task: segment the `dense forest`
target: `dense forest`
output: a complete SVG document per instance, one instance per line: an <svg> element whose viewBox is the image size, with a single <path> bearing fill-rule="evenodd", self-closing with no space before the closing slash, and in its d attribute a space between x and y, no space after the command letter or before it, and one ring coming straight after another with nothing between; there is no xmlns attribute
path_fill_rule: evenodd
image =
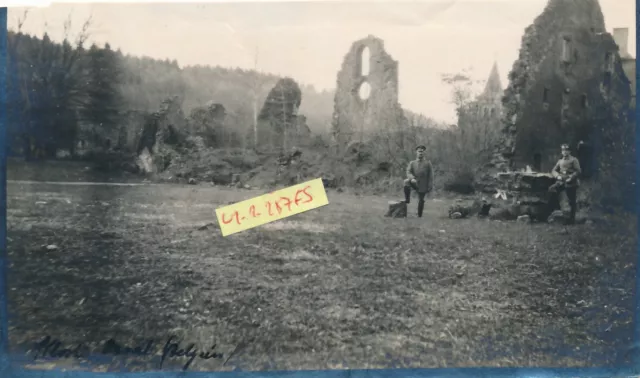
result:
<svg viewBox="0 0 640 378"><path fill-rule="evenodd" d="M8 34L9 144L11 153L28 156L35 153L52 158L61 148L74 153L79 139L92 144L99 143L100 136L118 128L124 116L133 112L151 113L159 110L163 101L178 96L184 115L210 104L221 104L225 110L227 119L224 126L241 137L247 134L270 91L281 78L275 75L236 68L201 66L179 67L177 61L162 60L128 55L113 50L109 45L85 47L86 39L83 34L73 41L66 39L61 43L54 42L45 34L42 39L11 30ZM328 132L333 109L333 93L329 91L317 91L313 86L299 84L302 100L297 111L304 116L311 132L322 135Z"/></svg>
<svg viewBox="0 0 640 378"><path fill-rule="evenodd" d="M269 92L276 84L280 77L271 74L237 68L233 69L221 67L201 66L188 66L181 69L176 61L161 60L117 54L125 76L120 86L120 90L126 100L128 109L134 110L151 111L156 110L161 102L168 97L176 95L183 98L183 111L189 114L194 108L204 106L209 103L218 103L224 105L228 113L234 115L238 124L252 124L254 100L260 110ZM302 100L299 111L307 117L308 125L314 133L327 133L333 109L333 92L325 91L318 91L312 86L299 84L302 94Z"/></svg>

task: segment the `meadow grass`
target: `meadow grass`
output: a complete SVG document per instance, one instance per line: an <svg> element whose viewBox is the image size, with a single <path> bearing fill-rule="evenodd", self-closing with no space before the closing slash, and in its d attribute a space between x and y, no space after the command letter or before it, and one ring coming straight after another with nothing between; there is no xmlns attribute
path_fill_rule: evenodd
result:
<svg viewBox="0 0 640 378"><path fill-rule="evenodd" d="M10 338L13 351L24 351L46 334L69 344L83 342L98 351L99 344L112 337L123 343L140 343L150 337L162 344L171 334L205 349L214 343L230 360L196 360L189 370L374 368L492 366L599 366L627 361L626 349L631 343L637 243L635 219L613 224L564 226L469 219L453 220L446 218L451 199L428 199L423 219L415 217L416 203L409 204L409 219L383 218L389 198L328 192L330 205L223 238L214 215L214 208L263 194L259 191L199 186L161 185L128 187L7 184ZM43 245L56 245L56 250L46 250ZM175 359L180 367L186 360Z"/></svg>

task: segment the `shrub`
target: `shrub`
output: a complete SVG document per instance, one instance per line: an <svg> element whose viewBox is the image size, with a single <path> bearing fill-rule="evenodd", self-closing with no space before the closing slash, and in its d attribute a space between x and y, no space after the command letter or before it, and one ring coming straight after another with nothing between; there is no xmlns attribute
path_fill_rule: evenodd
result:
<svg viewBox="0 0 640 378"><path fill-rule="evenodd" d="M443 186L444 190L460 194L471 194L475 192L474 185L474 174L470 170L465 169L458 171L454 172L452 176L444 182Z"/></svg>

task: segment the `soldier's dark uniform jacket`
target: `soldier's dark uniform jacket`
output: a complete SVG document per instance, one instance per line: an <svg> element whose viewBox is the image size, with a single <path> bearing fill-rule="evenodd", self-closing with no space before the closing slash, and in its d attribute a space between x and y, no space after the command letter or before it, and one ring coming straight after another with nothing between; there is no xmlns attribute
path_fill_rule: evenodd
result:
<svg viewBox="0 0 640 378"><path fill-rule="evenodd" d="M416 184L414 188L418 193L427 193L431 191L433 186L433 169L432 165L430 161L426 159L420 160L417 159L410 162L407 167L406 174L409 180L414 179L416 180Z"/></svg>
<svg viewBox="0 0 640 378"><path fill-rule="evenodd" d="M577 158L573 156L569 156L560 159L556 164L552 171L552 175L556 176L560 175L564 180L564 185L567 187L575 187L579 186L579 181L578 177L581 172L581 168L579 162Z"/></svg>
<svg viewBox="0 0 640 378"><path fill-rule="evenodd" d="M407 179L404 182L405 203L410 203L410 196L412 188L418 192L419 201L418 204L418 217L422 217L425 201L425 197L427 193L431 192L433 185L433 168L431 162L423 157L422 153L426 150L425 146L421 145L415 148L418 153L418 158L410 162L407 167L406 172ZM411 181L415 179L415 183Z"/></svg>
<svg viewBox="0 0 640 378"><path fill-rule="evenodd" d="M581 173L581 168L578 160L575 156L568 155L567 157L563 156L556 164L552 170L552 174L559 180L549 188L551 192L559 192L564 191L568 197L570 208L570 222L574 222L575 220L577 209L577 191L579 184L579 176ZM567 150L568 148L564 144L563 149Z"/></svg>

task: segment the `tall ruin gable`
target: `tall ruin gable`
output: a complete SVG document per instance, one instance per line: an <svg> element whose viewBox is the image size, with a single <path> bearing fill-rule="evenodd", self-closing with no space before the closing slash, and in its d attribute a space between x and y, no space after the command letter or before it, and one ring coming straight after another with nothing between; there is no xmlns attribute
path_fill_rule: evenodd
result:
<svg viewBox="0 0 640 378"><path fill-rule="evenodd" d="M502 113L502 100L504 92L500 78L497 63L494 63L491 70L484 88L483 92L479 94L459 116L458 124L464 121L459 119L462 114L462 118L467 117L472 117L478 119L491 119L499 123Z"/></svg>
<svg viewBox="0 0 640 378"><path fill-rule="evenodd" d="M502 98L504 91L500 78L497 62L495 61L488 78L483 91L478 98L479 103L486 106L487 113L494 113L498 114L502 107Z"/></svg>
<svg viewBox="0 0 640 378"><path fill-rule="evenodd" d="M398 101L398 63L384 50L384 42L370 34L369 36L353 43L351 49L345 57L340 71L337 76L337 88L334 101L334 111L332 125L332 129L334 140L339 149L354 141L362 142L366 141L377 132L394 128L402 124L403 118L403 113Z"/></svg>
<svg viewBox="0 0 640 378"><path fill-rule="evenodd" d="M597 142L599 130L604 126L613 128L618 127L619 120L616 115L628 107L630 96L630 86L625 77L618 49L612 36L606 32L602 11L597 0L549 0L545 9L525 31L519 55L509 75L509 83L503 99L504 111L504 137L495 153L494 166L503 169L520 169L528 165L539 171L550 171L558 158L559 145L567 142L575 152L580 142L593 145ZM593 166L592 162L585 162L586 169Z"/></svg>

